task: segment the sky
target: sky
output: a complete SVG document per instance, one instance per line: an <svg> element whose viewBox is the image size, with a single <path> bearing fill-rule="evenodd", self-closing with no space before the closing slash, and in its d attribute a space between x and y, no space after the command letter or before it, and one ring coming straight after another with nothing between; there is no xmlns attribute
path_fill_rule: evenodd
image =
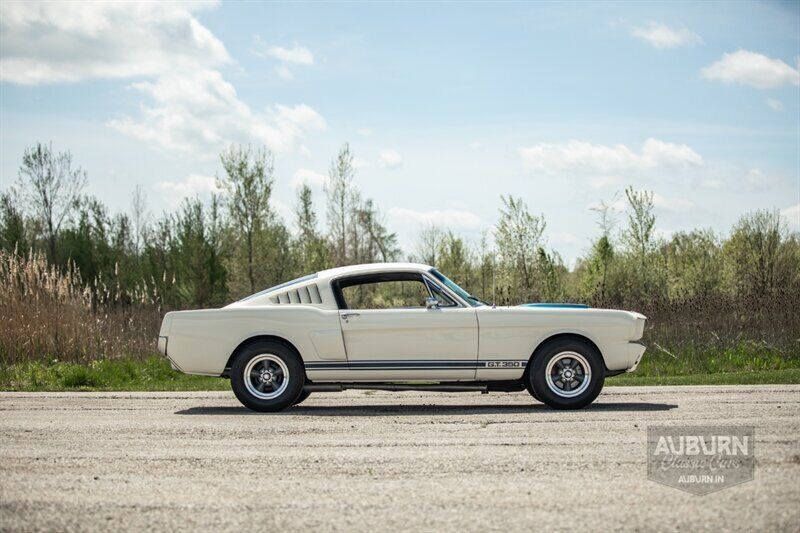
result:
<svg viewBox="0 0 800 533"><path fill-rule="evenodd" d="M601 201L615 203L620 226L626 218L621 194L627 186L653 191L659 236L704 226L725 234L742 214L757 209L779 209L793 231L800 227L800 2L604 3L222 3L198 1L175 3L20 3L0 2L0 191L15 183L24 150L40 141L70 152L89 175L89 191L116 212L129 211L135 186L144 188L152 216L175 209L185 196L209 197L222 170L218 154L233 143L268 147L275 155L274 209L291 224L298 184L309 183L324 224L324 185L331 160L345 141L356 155L356 183L364 195L375 200L406 253L412 253L419 230L433 223L476 241L496 224L502 194L522 198L533 213L545 216L547 243L572 265L598 234L596 205Z"/></svg>

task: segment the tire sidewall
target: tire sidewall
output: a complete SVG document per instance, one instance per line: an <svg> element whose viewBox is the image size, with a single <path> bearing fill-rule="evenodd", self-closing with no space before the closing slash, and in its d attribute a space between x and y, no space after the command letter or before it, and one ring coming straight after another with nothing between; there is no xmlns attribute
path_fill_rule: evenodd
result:
<svg viewBox="0 0 800 533"><path fill-rule="evenodd" d="M293 405L302 392L305 381L305 371L300 357L295 350L281 343L269 341L259 341L245 346L236 357L231 367L230 378L233 391L239 401L251 410L262 412L272 412L279 411ZM248 391L245 382L244 370L251 359L264 354L269 354L280 358L288 368L289 374L289 382L286 389L277 397L269 400L258 398Z"/></svg>
<svg viewBox="0 0 800 533"><path fill-rule="evenodd" d="M307 391L303 390L305 391L301 391L300 395L297 398L293 403L293 405L297 405L301 403L309 397L311 393Z"/></svg>
<svg viewBox="0 0 800 533"><path fill-rule="evenodd" d="M604 384L605 372L605 367L603 359L597 349L585 342L577 339L562 339L546 344L534 357L529 378L530 385L538 399L549 406L556 409L578 409L591 404L599 394ZM575 352L583 356L589 364L591 370L590 385L582 394L572 398L562 397L551 391L546 382L546 371L548 363L556 356L565 351Z"/></svg>

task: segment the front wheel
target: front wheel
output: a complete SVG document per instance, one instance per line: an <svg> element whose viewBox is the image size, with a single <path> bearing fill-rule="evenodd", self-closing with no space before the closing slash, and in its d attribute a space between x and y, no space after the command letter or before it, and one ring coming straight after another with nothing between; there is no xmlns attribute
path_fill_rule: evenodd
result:
<svg viewBox="0 0 800 533"><path fill-rule="evenodd" d="M579 409L592 403L599 394L604 384L605 368L601 355L592 345L578 339L563 339L549 343L543 347L534 359L529 377L529 382L533 396L554 409Z"/></svg>
<svg viewBox="0 0 800 533"><path fill-rule="evenodd" d="M276 412L294 404L302 392L305 381L305 372L299 356L294 350L282 344L269 341L260 341L245 347L235 360L231 368L231 383L233 391L241 403L250 409L261 412Z"/></svg>

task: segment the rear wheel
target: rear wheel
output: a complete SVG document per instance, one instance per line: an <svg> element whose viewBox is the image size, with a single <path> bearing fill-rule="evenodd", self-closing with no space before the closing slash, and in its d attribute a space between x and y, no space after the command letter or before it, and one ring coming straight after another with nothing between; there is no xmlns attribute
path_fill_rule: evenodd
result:
<svg viewBox="0 0 800 533"><path fill-rule="evenodd" d="M272 412L279 411L295 403L301 394L305 378L305 372L299 356L294 350L280 343L269 341L260 341L245 347L235 360L231 368L231 383L233 391L241 403L250 409L261 412Z"/></svg>
<svg viewBox="0 0 800 533"><path fill-rule="evenodd" d="M298 397L294 402L293 405L298 405L310 396L311 392L303 390Z"/></svg>
<svg viewBox="0 0 800 533"><path fill-rule="evenodd" d="M528 383L533 396L554 409L577 409L591 404L599 394L604 384L605 368L601 355L593 346L579 339L561 339L547 344L539 352L534 359L529 376Z"/></svg>

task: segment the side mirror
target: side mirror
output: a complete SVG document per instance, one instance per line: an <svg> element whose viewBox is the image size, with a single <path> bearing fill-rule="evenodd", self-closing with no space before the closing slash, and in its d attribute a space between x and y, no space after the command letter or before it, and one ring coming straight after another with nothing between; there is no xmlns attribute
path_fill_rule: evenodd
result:
<svg viewBox="0 0 800 533"><path fill-rule="evenodd" d="M426 308L429 309L438 309L439 307L439 301L435 298L429 297L425 299Z"/></svg>

